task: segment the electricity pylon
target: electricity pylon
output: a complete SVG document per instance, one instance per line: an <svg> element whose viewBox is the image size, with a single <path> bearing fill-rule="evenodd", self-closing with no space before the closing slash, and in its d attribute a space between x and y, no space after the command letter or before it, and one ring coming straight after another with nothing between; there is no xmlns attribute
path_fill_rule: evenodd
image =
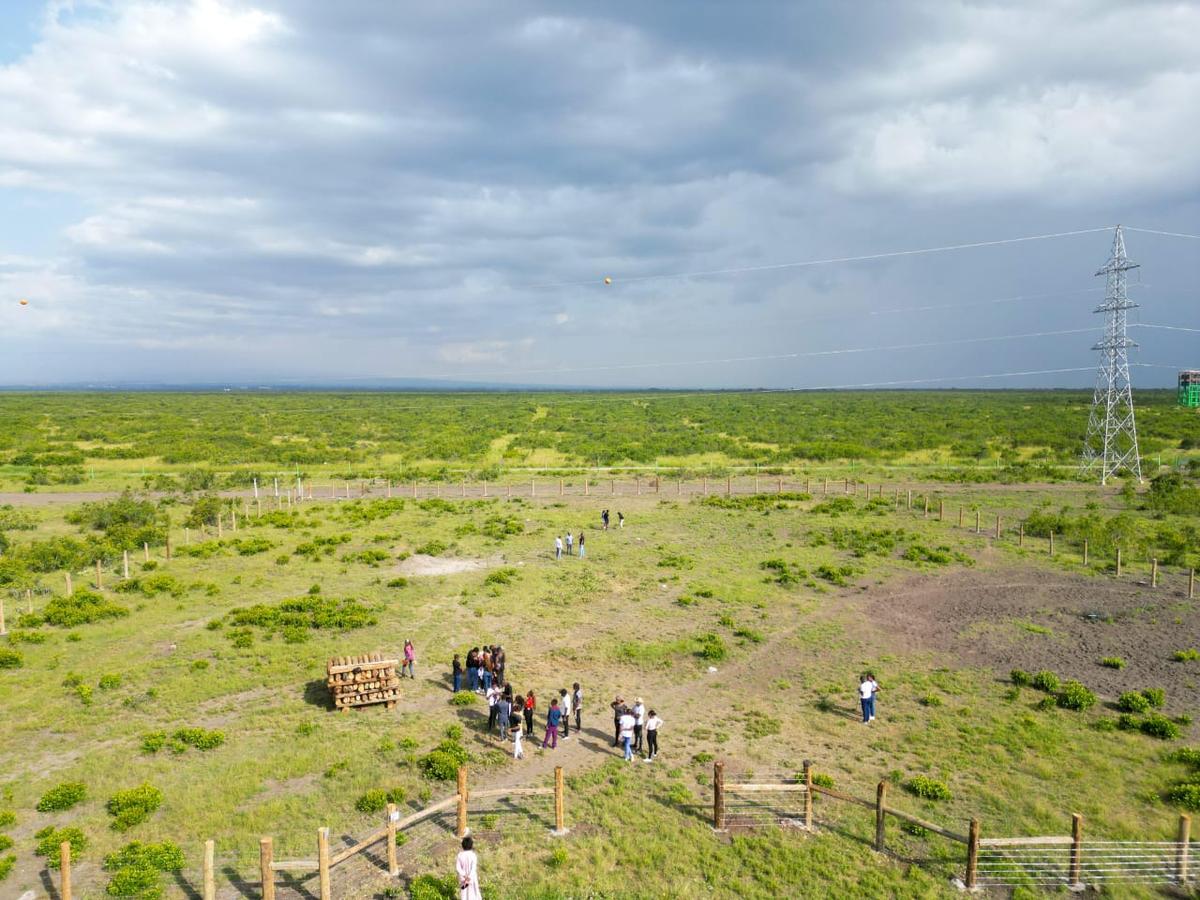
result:
<svg viewBox="0 0 1200 900"><path fill-rule="evenodd" d="M1106 314L1104 338L1092 348L1101 353L1094 396L1083 451L1082 466L1085 473L1099 470L1101 485L1124 468L1142 482L1129 370L1128 349L1138 345L1127 337L1127 311L1138 306L1129 300L1127 292L1127 271L1139 267L1127 258L1122 226L1117 225L1110 259L1095 275L1106 275L1105 301L1093 311Z"/></svg>

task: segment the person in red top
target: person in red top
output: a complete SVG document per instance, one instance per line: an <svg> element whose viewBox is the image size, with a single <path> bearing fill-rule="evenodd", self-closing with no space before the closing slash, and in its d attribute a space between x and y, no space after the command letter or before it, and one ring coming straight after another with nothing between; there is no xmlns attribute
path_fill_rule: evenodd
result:
<svg viewBox="0 0 1200 900"><path fill-rule="evenodd" d="M526 726L526 733L533 734L533 725L534 711L536 707L536 699L533 691L531 689L526 695L524 701L523 709Z"/></svg>

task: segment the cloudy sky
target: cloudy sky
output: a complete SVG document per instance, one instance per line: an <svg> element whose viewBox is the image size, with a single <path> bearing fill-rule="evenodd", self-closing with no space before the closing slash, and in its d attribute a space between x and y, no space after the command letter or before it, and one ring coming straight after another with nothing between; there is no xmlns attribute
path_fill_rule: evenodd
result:
<svg viewBox="0 0 1200 900"><path fill-rule="evenodd" d="M1200 235L1200 3L931 2L392 3L373 0L202 0L113 2L6 0L0 10L0 382L8 384L123 381L248 383L400 377L543 384L805 387L900 382L970 386L1089 385L1100 316L1092 315L1112 237L1107 231L956 251L807 266L725 271L1090 229L1116 224ZM1128 231L1140 322L1200 328L1200 240ZM1171 384L1174 365L1200 366L1200 333L1139 328L1131 335L1140 342L1135 384ZM970 376L1051 369L1074 371L987 380Z"/></svg>

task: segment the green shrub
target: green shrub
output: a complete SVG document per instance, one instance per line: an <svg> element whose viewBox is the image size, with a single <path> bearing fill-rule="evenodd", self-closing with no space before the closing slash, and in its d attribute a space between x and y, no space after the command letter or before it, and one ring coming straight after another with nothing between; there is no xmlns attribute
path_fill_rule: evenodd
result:
<svg viewBox="0 0 1200 900"><path fill-rule="evenodd" d="M692 567L694 563L691 558L681 554L666 554L659 559L657 565L663 568L688 569Z"/></svg>
<svg viewBox="0 0 1200 900"><path fill-rule="evenodd" d="M8 635L10 644L28 644L39 645L45 643L48 638L46 634L41 632L35 631L13 630Z"/></svg>
<svg viewBox="0 0 1200 900"><path fill-rule="evenodd" d="M52 597L41 615L47 623L61 628L71 628L107 619L121 618L129 615L129 610L125 607L114 603L97 593L86 589L80 589L75 591L71 597Z"/></svg>
<svg viewBox="0 0 1200 900"><path fill-rule="evenodd" d="M0 852L6 851L12 848L14 844L14 840L11 836L4 834L0 834Z"/></svg>
<svg viewBox="0 0 1200 900"><path fill-rule="evenodd" d="M517 568L505 567L490 572L484 579L485 585L509 585L516 579L518 572Z"/></svg>
<svg viewBox="0 0 1200 900"><path fill-rule="evenodd" d="M103 674L99 680L98 685L101 690L110 690L115 689L121 685L121 676L118 674Z"/></svg>
<svg viewBox="0 0 1200 900"><path fill-rule="evenodd" d="M458 707L463 707L471 705L475 702L474 696L468 691L464 691L452 694L448 701L450 705Z"/></svg>
<svg viewBox="0 0 1200 900"><path fill-rule="evenodd" d="M939 707L943 705L943 702L940 696L933 694L926 694L920 698L918 702L922 705L928 707Z"/></svg>
<svg viewBox="0 0 1200 900"><path fill-rule="evenodd" d="M457 769L468 761L468 752L456 741L448 739L443 741L429 753L419 759L419 765L422 772L426 777L439 781L449 781L457 778Z"/></svg>
<svg viewBox="0 0 1200 900"><path fill-rule="evenodd" d="M162 792L147 782L137 787L117 792L107 803L107 810L114 820L112 826L115 830L122 831L146 821L152 813L160 807L163 797Z"/></svg>
<svg viewBox="0 0 1200 900"><path fill-rule="evenodd" d="M1127 713L1139 714L1147 712L1150 708L1150 703L1140 691L1127 691L1120 695L1117 702L1118 709Z"/></svg>
<svg viewBox="0 0 1200 900"><path fill-rule="evenodd" d="M224 732L217 730L208 730L197 727L191 727L176 730L171 737L182 744L204 751L212 750L222 745L225 740Z"/></svg>
<svg viewBox="0 0 1200 900"><path fill-rule="evenodd" d="M253 606L231 610L224 618L228 623L236 628L258 627L270 631L291 627L300 629L323 630L348 630L375 625L377 621L367 606L355 599L333 599L313 594L272 604L257 604Z"/></svg>
<svg viewBox="0 0 1200 900"><path fill-rule="evenodd" d="M1195 648L1191 648L1184 650L1176 650L1173 655L1173 660L1179 662L1183 662L1200 660L1200 651Z"/></svg>
<svg viewBox="0 0 1200 900"><path fill-rule="evenodd" d="M1174 786L1167 791L1166 797L1168 801L1190 811L1200 811L1200 783L1194 782L1185 782Z"/></svg>
<svg viewBox="0 0 1200 900"><path fill-rule="evenodd" d="M35 808L40 812L51 812L69 809L86 799L86 786L81 782L66 782L53 787L42 796Z"/></svg>
<svg viewBox="0 0 1200 900"><path fill-rule="evenodd" d="M409 886L409 894L410 900L458 900L459 890L457 879L453 874L439 877L428 873L419 876L412 881Z"/></svg>
<svg viewBox="0 0 1200 900"><path fill-rule="evenodd" d="M134 842L130 843L115 853L105 856L104 870L111 871L131 866L146 866L161 872L178 872L184 868L185 858L181 849L172 842L152 843Z"/></svg>
<svg viewBox="0 0 1200 900"><path fill-rule="evenodd" d="M16 855L10 855L5 857L0 858L0 881L7 879L15 867L16 859Z"/></svg>
<svg viewBox="0 0 1200 900"><path fill-rule="evenodd" d="M21 653L10 648L0 647L0 669L13 669L20 668L24 665L24 660Z"/></svg>
<svg viewBox="0 0 1200 900"><path fill-rule="evenodd" d="M1033 677L1030 673L1020 669L1013 669L1010 673L1010 679L1013 684L1019 687L1032 685Z"/></svg>
<svg viewBox="0 0 1200 900"><path fill-rule="evenodd" d="M1121 730L1137 730L1140 726L1140 721L1135 714L1123 713L1117 717L1116 727Z"/></svg>
<svg viewBox="0 0 1200 900"><path fill-rule="evenodd" d="M546 862L549 867L555 869L561 868L568 862L568 854L566 848L560 845L552 849L551 853L547 858Z"/></svg>
<svg viewBox="0 0 1200 900"><path fill-rule="evenodd" d="M127 593L138 593L148 598L152 598L161 594L167 594L176 598L183 596L186 587L173 576L167 573L156 573L149 575L139 576L118 583L115 588L118 592Z"/></svg>
<svg viewBox="0 0 1200 900"><path fill-rule="evenodd" d="M165 731L154 731L143 734L141 747L143 752L149 754L156 753L164 747L167 739L167 735Z"/></svg>
<svg viewBox="0 0 1200 900"><path fill-rule="evenodd" d="M812 781L813 785L830 789L835 788L835 781L832 776L824 773L817 773L812 776Z"/></svg>
<svg viewBox="0 0 1200 900"><path fill-rule="evenodd" d="M1036 703L1034 708L1040 711L1048 711L1056 709L1058 706L1058 701L1056 696L1051 695L1043 697Z"/></svg>
<svg viewBox="0 0 1200 900"><path fill-rule="evenodd" d="M1168 754L1166 758L1168 761L1182 763L1190 766L1194 768L1200 769L1200 748L1179 748Z"/></svg>
<svg viewBox="0 0 1200 900"><path fill-rule="evenodd" d="M17 820L15 813L11 810L0 810L0 828L7 828L13 826Z"/></svg>
<svg viewBox="0 0 1200 900"><path fill-rule="evenodd" d="M1126 662L1122 657L1106 657L1101 659L1099 664L1103 667L1119 670L1125 668Z"/></svg>
<svg viewBox="0 0 1200 900"><path fill-rule="evenodd" d="M415 553L423 555L434 556L439 556L446 552L448 545L441 541L435 539L429 541L415 549Z"/></svg>
<svg viewBox="0 0 1200 900"><path fill-rule="evenodd" d="M456 741L461 741L463 734L463 729L461 725L457 723L453 723L446 727L445 734L446 738Z"/></svg>
<svg viewBox="0 0 1200 900"><path fill-rule="evenodd" d="M1177 740L1181 735L1181 729L1175 722L1163 715L1155 713L1148 716L1140 722L1139 729L1146 735L1164 740Z"/></svg>
<svg viewBox="0 0 1200 900"><path fill-rule="evenodd" d="M1164 688L1148 688L1141 691L1142 694L1152 708L1161 708L1164 706L1166 697Z"/></svg>
<svg viewBox="0 0 1200 900"><path fill-rule="evenodd" d="M1069 680L1062 686L1062 690L1057 694L1057 705L1063 708L1079 711L1085 710L1095 705L1097 701L1096 695L1081 683L1074 680Z"/></svg>
<svg viewBox="0 0 1200 900"><path fill-rule="evenodd" d="M719 661L725 659L727 655L727 649L721 637L717 633L710 632L699 635L696 639L697 645L696 653L703 659L710 661Z"/></svg>
<svg viewBox="0 0 1200 900"><path fill-rule="evenodd" d="M65 842L71 844L71 854L72 860L78 859L85 851L88 845L87 838L79 828L75 827L56 828L52 826L48 826L35 833L34 837L38 842L35 849L36 855L46 857L46 867L52 869L58 869L60 865L60 845Z"/></svg>
<svg viewBox="0 0 1200 900"><path fill-rule="evenodd" d="M918 775L907 780L904 784L905 790L917 797L929 800L942 801L951 799L951 793L947 785L943 782L926 776Z"/></svg>
<svg viewBox="0 0 1200 900"><path fill-rule="evenodd" d="M1060 683L1058 676L1053 671L1043 670L1035 674L1032 678L1031 685L1037 689L1050 693L1054 693L1059 689Z"/></svg>
<svg viewBox="0 0 1200 900"><path fill-rule="evenodd" d="M397 577L389 580L386 584L387 587L392 588L401 588L407 586L408 582L407 578L403 577Z"/></svg>
<svg viewBox="0 0 1200 900"><path fill-rule="evenodd" d="M382 789L371 789L360 796L355 803L355 807L359 812L366 813L377 813L383 811L386 807L388 802L388 796L386 791Z"/></svg>

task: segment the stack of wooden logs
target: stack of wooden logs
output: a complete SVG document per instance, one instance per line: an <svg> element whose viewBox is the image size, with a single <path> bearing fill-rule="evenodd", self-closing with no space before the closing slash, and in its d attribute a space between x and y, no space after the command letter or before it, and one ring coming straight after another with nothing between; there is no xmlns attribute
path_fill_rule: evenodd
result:
<svg viewBox="0 0 1200 900"><path fill-rule="evenodd" d="M330 658L327 665L327 683L337 709L347 711L351 708L384 702L389 709L394 707L399 696L400 679L397 674L398 659L386 658L381 652L366 655Z"/></svg>

